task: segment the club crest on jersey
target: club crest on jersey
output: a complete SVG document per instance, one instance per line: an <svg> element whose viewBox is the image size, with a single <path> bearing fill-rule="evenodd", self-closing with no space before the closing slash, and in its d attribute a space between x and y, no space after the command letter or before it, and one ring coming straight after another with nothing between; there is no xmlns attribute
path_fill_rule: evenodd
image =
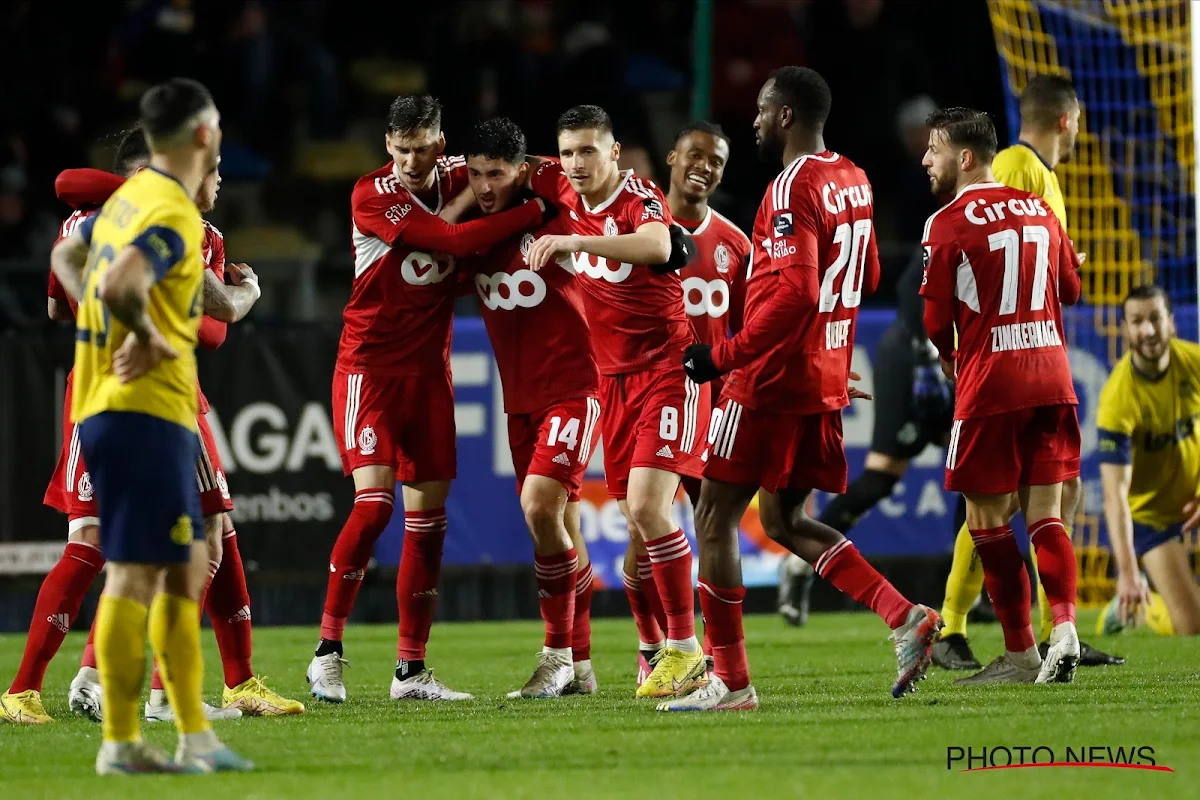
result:
<svg viewBox="0 0 1200 800"><path fill-rule="evenodd" d="M535 238L532 233L527 232L521 237L519 248L525 262L527 263L527 256L530 248L534 242Z"/></svg>
<svg viewBox="0 0 1200 800"><path fill-rule="evenodd" d="M715 266L718 272L724 274L728 272L731 258L728 248L723 243L719 243L714 250L714 260Z"/></svg>
<svg viewBox="0 0 1200 800"><path fill-rule="evenodd" d="M222 470L216 470L216 483L223 499L228 500L230 499L229 486L225 475Z"/></svg>
<svg viewBox="0 0 1200 800"><path fill-rule="evenodd" d="M610 215L605 219L603 235L608 236L614 236L618 235L618 230L617 225L613 217Z"/></svg>
<svg viewBox="0 0 1200 800"><path fill-rule="evenodd" d="M377 436L372 426L365 426L360 432L358 441L361 455L370 455L374 453L378 442Z"/></svg>
<svg viewBox="0 0 1200 800"><path fill-rule="evenodd" d="M83 472L79 479L77 486L78 488L78 499L82 502L88 502L92 501L94 495L94 491L89 472Z"/></svg>
<svg viewBox="0 0 1200 800"><path fill-rule="evenodd" d="M793 216L791 212L779 212L774 215L772 219L772 227L775 238L780 238L794 234L794 227Z"/></svg>

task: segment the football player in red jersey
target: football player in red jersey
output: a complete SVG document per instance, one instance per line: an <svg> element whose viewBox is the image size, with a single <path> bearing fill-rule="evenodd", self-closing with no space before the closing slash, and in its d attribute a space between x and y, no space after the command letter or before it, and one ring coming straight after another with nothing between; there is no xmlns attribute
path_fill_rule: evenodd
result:
<svg viewBox="0 0 1200 800"><path fill-rule="evenodd" d="M909 602L875 570L840 533L806 516L805 507L813 488L836 493L846 490L847 467L842 442L841 411L847 404L855 318L863 294L873 291L879 278L871 186L861 169L824 146L823 129L831 103L830 89L818 73L806 68L784 67L775 71L759 93L755 126L762 153L781 159L785 167L766 192L755 221L744 325L741 333L715 347L700 342L689 347L682 364L694 380L708 382L729 371L705 450L706 469L696 516L700 556L700 599L715 663L708 683L690 696L659 705L663 711L750 709L758 706L745 655L741 610L745 590L741 581L737 530L744 511L760 487L776 495L759 513L776 516L771 529L789 550L815 566L817 572L842 591L877 612L893 630L899 669L892 695L904 695L924 674L940 620L933 610Z"/></svg>
<svg viewBox="0 0 1200 800"><path fill-rule="evenodd" d="M263 685L251 670L251 631L250 602L234 526L227 513L233 508L212 433L204 416L209 407L201 391L202 457L196 466L212 566L216 574L203 606L210 615L222 658L226 688L223 710L205 705L209 719L234 718L244 713L267 715L303 713L303 704L281 697ZM86 594L104 562L98 551L99 525L94 494L70 419L72 376L68 375L64 412L64 436L59 461L43 502L68 515L68 543L63 557L47 576L38 600L19 671L5 698L14 698L40 691L46 668L58 650ZM230 265L231 279L245 288L226 286L224 246L220 231L206 222L203 252L207 265L204 312L199 334L201 346L214 350L224 342L227 324L245 317L259 295L256 276L247 265ZM60 240L103 205L108 196L129 176L149 163L149 150L142 130L134 127L118 143L113 173L92 169L69 169L59 175L55 185L59 198L78 209L63 223ZM90 634L79 671L70 686L69 708L99 721L102 717L101 692ZM52 319L73 320L75 304L51 273L48 292L48 314ZM146 716L150 720L172 719L156 664ZM220 173L215 169L201 186L195 201L202 214L213 210L220 184ZM37 718L37 714L23 714L22 722Z"/></svg>
<svg viewBox="0 0 1200 800"><path fill-rule="evenodd" d="M946 377L956 380L955 412L947 454L946 489L961 492L967 501L967 523L982 564L988 591L1004 631L1006 652L980 672L958 683L1071 682L1079 659L1080 646L1075 625L1076 561L1061 518L1062 484L1080 474L1080 435L1072 377L1064 341L1061 305L1075 303L1080 296L1079 259L1055 215L1039 196L996 183L990 167L998 146L994 126L986 113L957 107L935 112L929 117L929 146L923 161L934 192L957 191L956 198L929 218L923 236L925 268L921 292L926 301L924 319L930 340L937 346ZM1046 658L1040 658L1030 619L1030 581L1008 520L1019 503L1024 514L1054 621Z"/></svg>
<svg viewBox="0 0 1200 800"><path fill-rule="evenodd" d="M667 162L671 170L666 203L674 221L692 236L697 255L682 280L684 306L695 337L715 345L741 328L741 312L744 302L744 281L750 243L739 229L709 206L708 200L720 184L729 156L729 141L718 125L704 121L692 122L676 135L674 148L668 153ZM666 620L654 581L649 555L640 536L633 535L626 550L622 577L639 636L638 685L651 673L649 662L663 645ZM686 476L681 481L693 505L698 498L700 479ZM713 402L719 395L719 384L714 383L710 396ZM711 661L706 649L706 661Z"/></svg>
<svg viewBox="0 0 1200 800"><path fill-rule="evenodd" d="M673 232L664 196L655 185L617 167L620 151L608 115L597 106L577 106L562 114L557 125L559 160L542 163L532 171L531 188L560 207L569 235L545 235L531 245L527 258L533 271L553 266L560 256L570 257L581 285L600 377L601 421L607 487L631 525L644 540L667 622L666 645L655 654L652 673L637 689L638 697L659 697L686 693L704 679L704 661L695 633L690 544L670 515L680 475L700 475L700 463L691 450L707 428L710 404L708 394L674 368L691 338L679 275L674 272L688 260L690 239L678 226Z"/></svg>
<svg viewBox="0 0 1200 800"><path fill-rule="evenodd" d="M514 234L542 224L546 206L540 199L517 204L516 208L461 224L450 224L438 216L446 202L467 185L464 159L446 159L439 102L426 94L397 96L389 111L384 142L392 161L358 180L351 197L355 272L352 294L345 311L333 383L334 426L346 473L354 478L355 504L332 549L320 641L306 672L314 697L336 703L347 698L343 678L343 632L375 544L392 515L396 482L402 483L405 533L397 586L399 614L398 660L390 692L393 699L462 700L471 695L447 689L425 666L426 647L434 614L446 526L445 503L456 468L454 404L449 361L455 281L449 280L456 258L483 251Z"/></svg>
<svg viewBox="0 0 1200 800"><path fill-rule="evenodd" d="M593 444L599 440L598 372L591 349L581 290L569 258L563 256L558 264L535 274L524 257L537 237L562 230L561 216L545 226L509 239L486 254L459 261L460 278L477 293L500 375L511 451L523 511L533 539L539 603L546 634L536 669L524 687L511 693L509 697L546 698L569 694L592 694L598 687L590 659L592 572L580 529L579 495ZM494 118L474 127L465 152L471 194L484 214L497 214L517 203L527 178L526 139L520 128L508 119Z"/></svg>

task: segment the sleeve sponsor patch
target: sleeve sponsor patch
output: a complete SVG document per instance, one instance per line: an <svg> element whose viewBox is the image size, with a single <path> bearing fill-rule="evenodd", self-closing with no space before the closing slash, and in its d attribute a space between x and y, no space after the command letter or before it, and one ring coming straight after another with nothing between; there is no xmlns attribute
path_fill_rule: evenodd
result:
<svg viewBox="0 0 1200 800"><path fill-rule="evenodd" d="M794 222L792 212L777 212L772 219L772 225L773 233L775 238L780 238L794 234Z"/></svg>
<svg viewBox="0 0 1200 800"><path fill-rule="evenodd" d="M642 221L653 219L663 221L664 217L661 203L655 199L643 199L643 212L641 218Z"/></svg>

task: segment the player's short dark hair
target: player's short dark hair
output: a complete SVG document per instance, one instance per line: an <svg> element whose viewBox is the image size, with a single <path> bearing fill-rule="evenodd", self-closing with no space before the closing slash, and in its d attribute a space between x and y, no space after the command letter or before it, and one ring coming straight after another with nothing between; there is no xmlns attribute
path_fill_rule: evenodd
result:
<svg viewBox="0 0 1200 800"><path fill-rule="evenodd" d="M113 163L113 173L124 176L132 172L135 165L139 163L148 161L150 157L150 149L143 130L140 126L135 126L123 132L116 147Z"/></svg>
<svg viewBox="0 0 1200 800"><path fill-rule="evenodd" d="M467 157L482 156L488 159L500 159L511 164L518 164L524 161L526 154L526 138L521 128L508 118L496 117L476 124L469 134L464 152Z"/></svg>
<svg viewBox="0 0 1200 800"><path fill-rule="evenodd" d="M1168 312L1172 312L1172 305L1168 292L1162 287L1155 284L1142 284L1131 289L1122 302L1122 312L1130 301L1137 300L1153 300L1157 298L1161 298Z"/></svg>
<svg viewBox="0 0 1200 800"><path fill-rule="evenodd" d="M972 150L978 160L985 164L990 164L997 151L997 136L994 124L986 113L968 108L955 107L934 110L925 121L931 129L941 131L950 143L956 146Z"/></svg>
<svg viewBox="0 0 1200 800"><path fill-rule="evenodd" d="M564 112L558 119L556 130L556 135L567 131L594 129L604 133L613 134L613 126L611 118L603 108L595 105L577 105Z"/></svg>
<svg viewBox="0 0 1200 800"><path fill-rule="evenodd" d="M390 105L387 120L387 133L409 136L420 130L440 131L442 110L440 103L436 98L426 94L403 94L396 97Z"/></svg>
<svg viewBox="0 0 1200 800"><path fill-rule="evenodd" d="M677 143L686 136L692 133L697 132L705 133L715 138L723 139L728 145L730 142L729 138L720 125L706 120L697 120L689 123L679 130L673 141Z"/></svg>
<svg viewBox="0 0 1200 800"><path fill-rule="evenodd" d="M1050 75L1039 75L1030 79L1020 97L1020 115L1022 124L1041 130L1052 129L1062 115L1078 104L1078 96L1072 83L1066 78Z"/></svg>
<svg viewBox="0 0 1200 800"><path fill-rule="evenodd" d="M788 106L803 127L816 130L821 129L828 118L832 104L832 96L830 88L824 78L816 71L806 67L786 66L775 69L769 76L773 83L772 96L780 106Z"/></svg>
<svg viewBox="0 0 1200 800"><path fill-rule="evenodd" d="M148 141L166 140L179 133L182 127L197 114L214 105L213 97L204 85L194 80L185 78L174 78L149 88L142 96L139 104L140 124Z"/></svg>

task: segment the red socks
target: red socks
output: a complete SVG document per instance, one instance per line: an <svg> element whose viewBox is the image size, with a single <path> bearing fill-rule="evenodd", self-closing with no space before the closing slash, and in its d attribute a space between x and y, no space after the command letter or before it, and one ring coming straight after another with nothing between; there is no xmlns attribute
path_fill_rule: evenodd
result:
<svg viewBox="0 0 1200 800"><path fill-rule="evenodd" d="M396 588L399 613L398 659L406 661L423 661L436 606L444 541L447 525L444 507L421 511L406 511L405 516L405 532Z"/></svg>
<svg viewBox="0 0 1200 800"><path fill-rule="evenodd" d="M85 668L98 669L94 648L95 622L93 618L93 624L89 631L89 635L84 649L80 664L81 668Z"/></svg>
<svg viewBox="0 0 1200 800"><path fill-rule="evenodd" d="M572 647L575 610L578 561L575 548L571 547L563 553L547 556L535 556L535 572L538 588L539 605L546 631L544 644L546 648L563 649Z"/></svg>
<svg viewBox="0 0 1200 800"><path fill-rule="evenodd" d="M985 584L1003 630L1006 650L1013 652L1024 652L1036 644L1031 622L1031 587L1024 560L1018 548L1010 526L1005 525L997 528L970 531L985 574Z"/></svg>
<svg viewBox="0 0 1200 800"><path fill-rule="evenodd" d="M79 542L69 542L62 556L43 581L37 599L20 665L9 691L14 694L33 689L40 691L48 665L58 651L78 613L84 597L105 563L98 548Z"/></svg>
<svg viewBox="0 0 1200 800"><path fill-rule="evenodd" d="M576 573L573 627L572 625L572 648L574 661L584 661L590 659L591 630L591 604L594 587L594 575L590 562Z"/></svg>
<svg viewBox="0 0 1200 800"><path fill-rule="evenodd" d="M252 645L250 600L235 530L229 529L223 535L223 555L220 567L212 580L207 598L206 607L221 656L226 687L234 688L253 677L251 663Z"/></svg>
<svg viewBox="0 0 1200 800"><path fill-rule="evenodd" d="M657 645L665 641L665 635L656 617L651 608L648 593L643 590L647 582L636 576L623 572L623 578L627 597L638 632L640 642L647 645Z"/></svg>
<svg viewBox="0 0 1200 800"><path fill-rule="evenodd" d="M710 647L714 662L714 671L726 684L731 691L738 691L749 685L750 681L742 621L742 605L745 595L745 588L740 586L732 589L714 587L702 578L699 582L700 602L705 625L705 643Z"/></svg>
<svg viewBox="0 0 1200 800"><path fill-rule="evenodd" d="M1039 577L1049 603L1055 625L1075 621L1076 579L1077 564L1071 541L1061 520L1056 518L1046 518L1029 526L1032 545L1036 552Z"/></svg>
<svg viewBox="0 0 1200 800"><path fill-rule="evenodd" d="M694 592L692 586L692 552L688 541L680 529L671 534L645 543L653 567L654 581L657 587L667 622L667 636L668 640L683 641L695 637Z"/></svg>
<svg viewBox="0 0 1200 800"><path fill-rule="evenodd" d="M877 613L891 629L902 626L914 604L905 598L862 557L850 540L844 539L821 554L814 566L816 572L843 593Z"/></svg>
<svg viewBox="0 0 1200 800"><path fill-rule="evenodd" d="M394 491L380 488L372 488L356 492L354 506L335 543L330 560L330 569L320 635L322 639L341 641L346 621L352 609L376 542L390 520L394 504Z"/></svg>

